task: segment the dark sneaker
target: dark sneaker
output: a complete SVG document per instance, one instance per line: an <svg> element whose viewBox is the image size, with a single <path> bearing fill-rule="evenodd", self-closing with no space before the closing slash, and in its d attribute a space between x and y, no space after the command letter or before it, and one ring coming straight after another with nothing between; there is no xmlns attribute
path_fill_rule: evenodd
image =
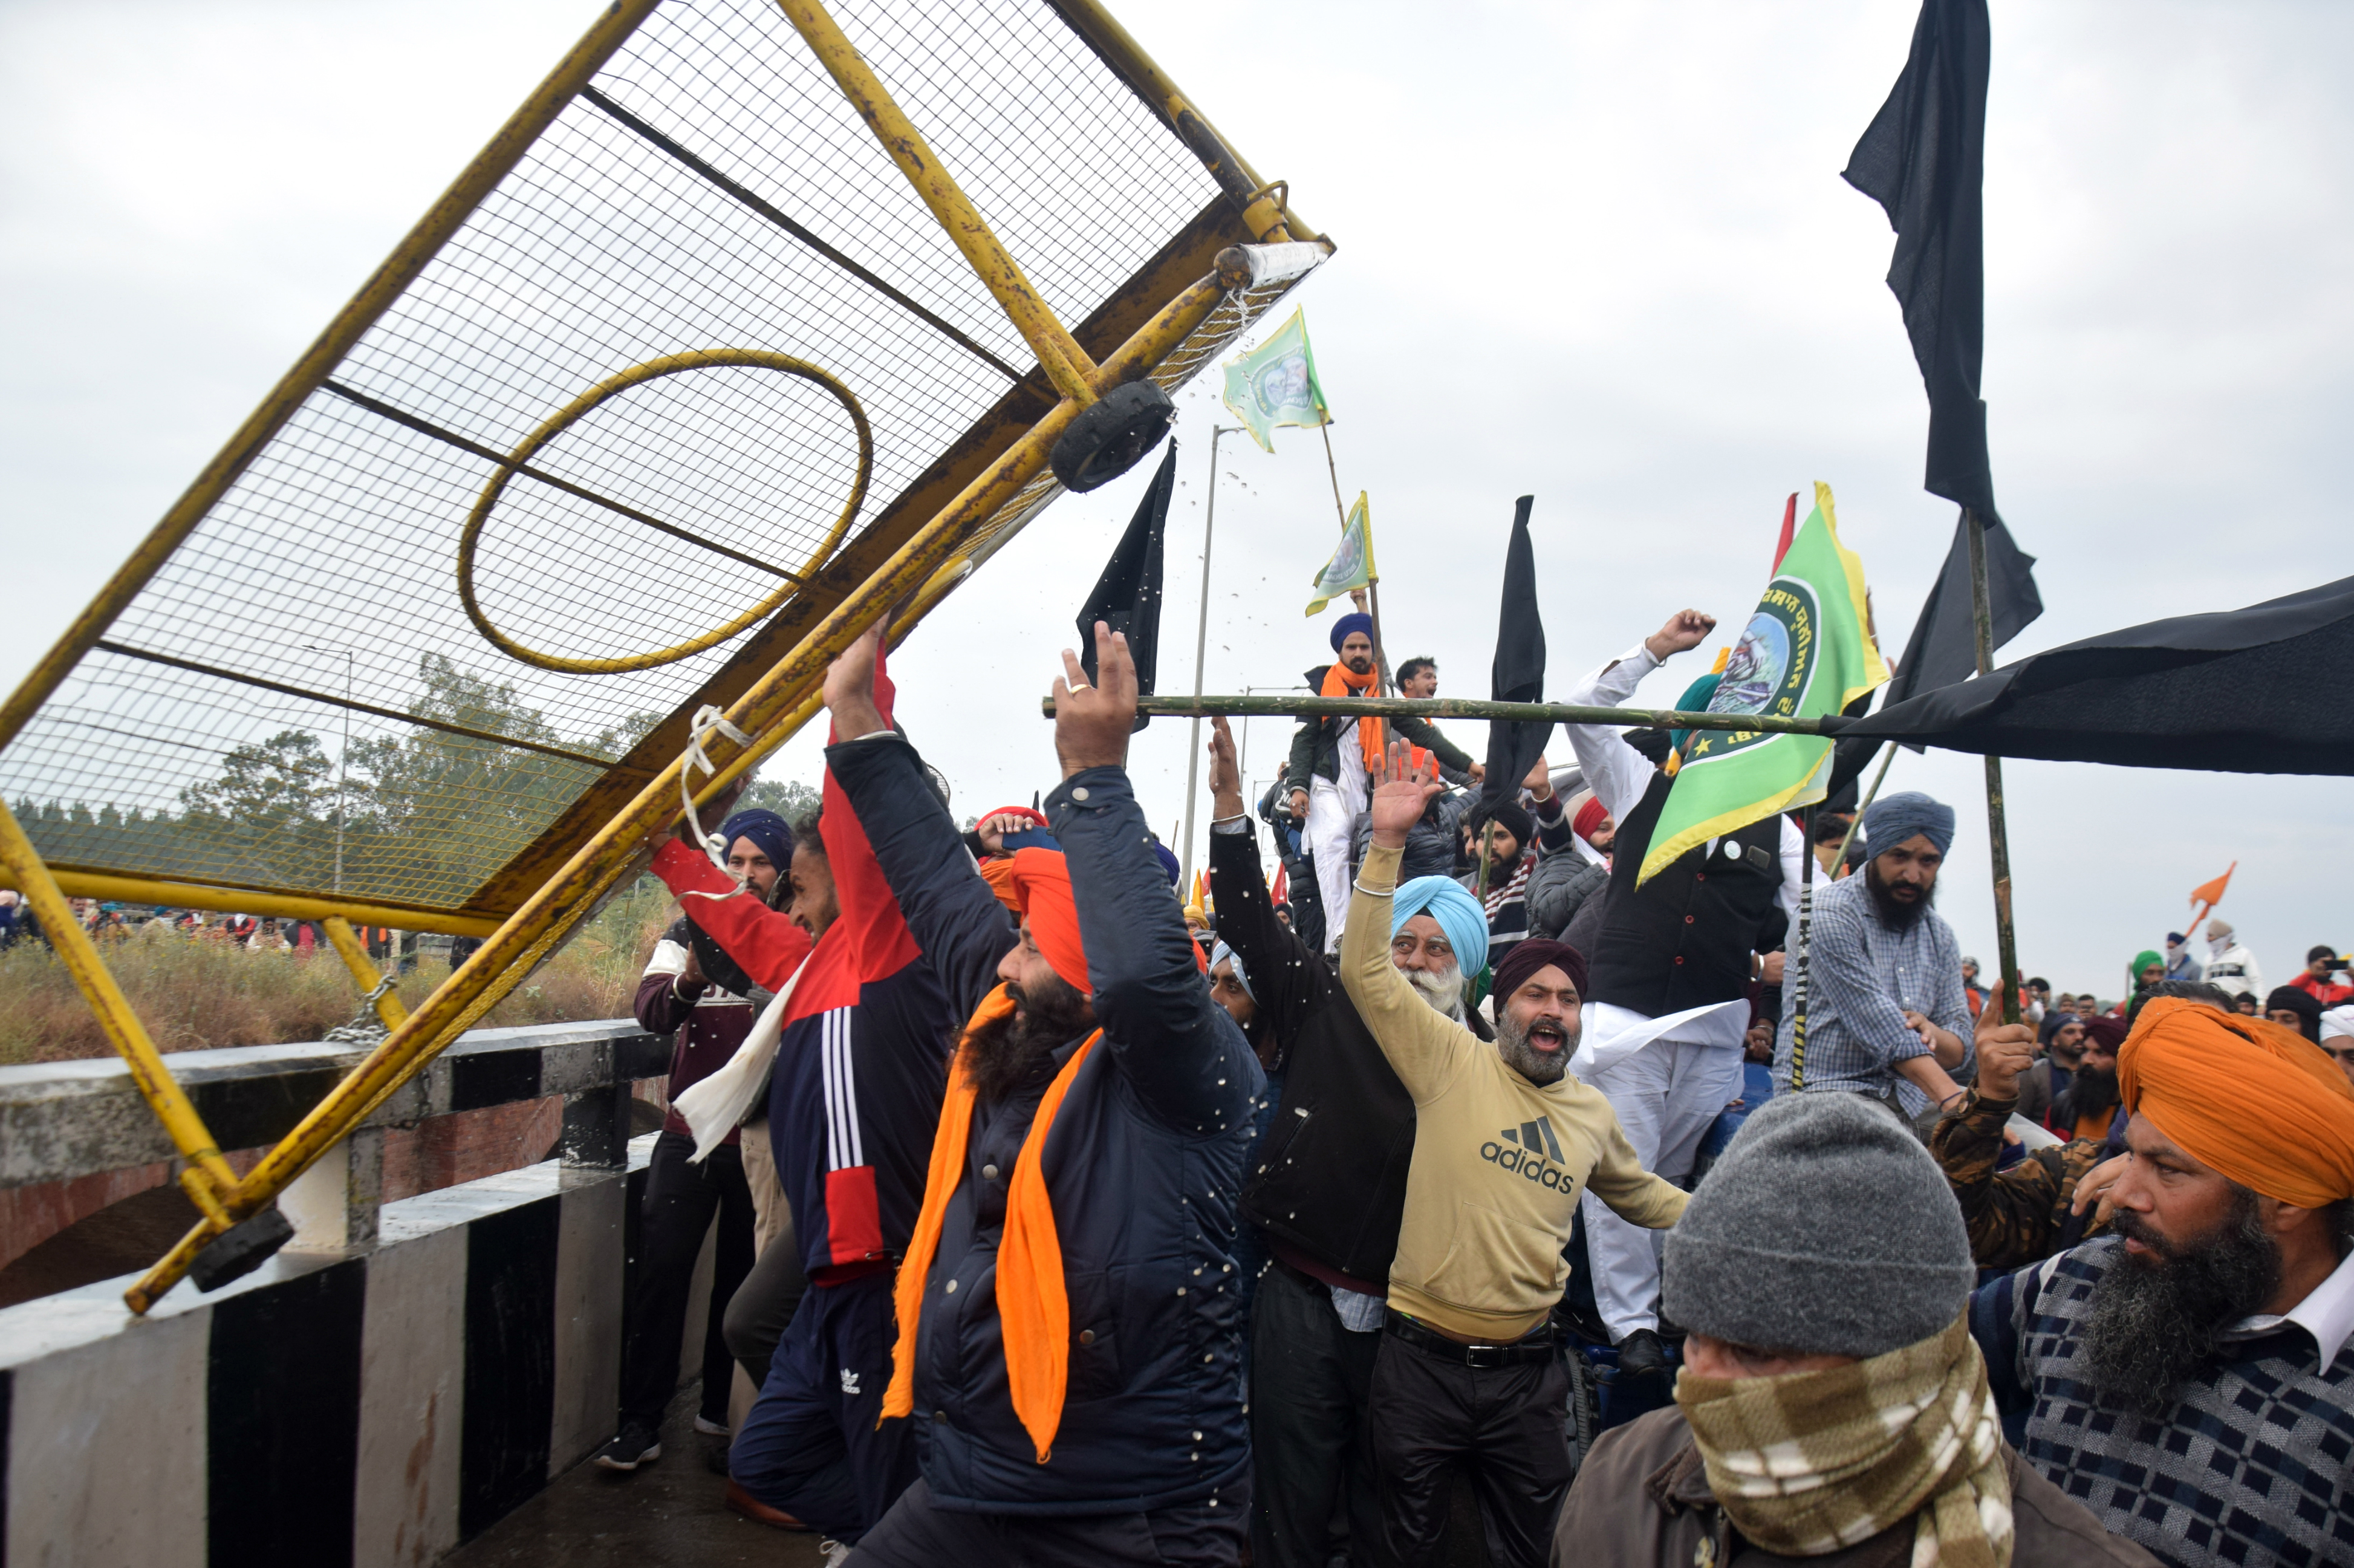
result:
<svg viewBox="0 0 2354 1568"><path fill-rule="evenodd" d="M631 1420L624 1423L619 1435L597 1455L595 1462L599 1467L624 1472L633 1471L642 1465L660 1459L662 1449L657 1432L642 1421Z"/></svg>
<svg viewBox="0 0 2354 1568"><path fill-rule="evenodd" d="M1638 1330L1629 1335L1619 1346L1618 1371L1621 1380L1659 1374L1665 1367L1667 1359L1665 1350L1658 1335L1650 1330Z"/></svg>

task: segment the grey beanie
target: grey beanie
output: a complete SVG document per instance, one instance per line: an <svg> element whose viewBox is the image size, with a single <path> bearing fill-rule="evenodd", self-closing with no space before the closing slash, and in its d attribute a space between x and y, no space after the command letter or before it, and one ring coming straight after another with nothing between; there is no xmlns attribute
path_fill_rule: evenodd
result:
<svg viewBox="0 0 2354 1568"><path fill-rule="evenodd" d="M1755 1112L1702 1182L1665 1244L1662 1271L1663 1314L1689 1330L1753 1349L1795 1354L1836 1353L1870 1358L1925 1339L1947 1327L1963 1309L1977 1277L1965 1224L1946 1177L1912 1132L1885 1109L1852 1094L1807 1093L1778 1096Z"/></svg>

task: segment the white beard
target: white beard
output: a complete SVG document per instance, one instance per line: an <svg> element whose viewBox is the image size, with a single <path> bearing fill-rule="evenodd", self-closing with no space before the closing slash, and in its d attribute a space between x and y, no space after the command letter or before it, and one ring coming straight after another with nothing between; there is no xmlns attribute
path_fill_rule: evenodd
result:
<svg viewBox="0 0 2354 1568"><path fill-rule="evenodd" d="M1459 966L1451 966L1442 973L1421 970L1400 970L1402 975L1434 1010L1458 1022L1463 1021L1465 1013Z"/></svg>

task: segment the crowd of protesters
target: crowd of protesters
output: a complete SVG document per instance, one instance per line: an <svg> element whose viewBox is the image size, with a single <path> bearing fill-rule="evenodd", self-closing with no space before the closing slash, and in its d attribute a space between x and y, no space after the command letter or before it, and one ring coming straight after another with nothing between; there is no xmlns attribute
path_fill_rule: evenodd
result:
<svg viewBox="0 0 2354 1568"><path fill-rule="evenodd" d="M716 1222L716 1261L696 1429L714 1435L729 1506L859 1564L1021 1563L2313 1563L2354 1562L2354 987L2334 946L2274 991L2224 922L2136 955L2105 997L2028 980L2005 998L1935 908L1956 812L1914 791L1738 829L1637 880L1689 735L1571 726L1566 752L1479 804L1485 770L1424 723L1306 721L1274 788L1248 798L1224 720L1212 723L1207 896L1187 902L1125 771L1137 685L1124 640L1101 628L1054 683L1058 784L957 828L944 782L894 720L875 630L831 668L822 806L800 822L748 810L663 845L652 866L681 903L638 991L640 1021L675 1038L671 1104L647 1178L617 1434L599 1463L624 1474L659 1457L697 1252ZM1715 625L1684 610L1564 699L1613 705ZM1347 695L1380 680L1370 621L1344 615L1310 688ZM1456 1489L1477 1504L1478 1542L1449 1541ZM1413 660L1399 685L1431 695L1437 667Z"/></svg>

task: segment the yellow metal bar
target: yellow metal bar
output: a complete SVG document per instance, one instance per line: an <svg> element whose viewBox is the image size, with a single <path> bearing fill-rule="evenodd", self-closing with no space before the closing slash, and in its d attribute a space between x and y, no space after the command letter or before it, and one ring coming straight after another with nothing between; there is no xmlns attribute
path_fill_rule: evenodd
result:
<svg viewBox="0 0 2354 1568"><path fill-rule="evenodd" d="M400 906L355 902L349 899L257 892L223 885L65 870L50 874L68 896L284 918L321 920L339 916L360 925L386 926L402 930L483 938L499 928L500 916L466 915ZM0 873L0 885L17 886L13 876Z"/></svg>
<svg viewBox="0 0 2354 1568"><path fill-rule="evenodd" d="M129 1065L133 1081L190 1166L187 1176L203 1175L196 1181L183 1180L199 1206L217 1213L219 1204L202 1195L234 1189L238 1181L190 1100L171 1075L124 994L106 969L90 938L12 812L0 802L0 857L39 920L46 938L92 1008L111 1043Z"/></svg>
<svg viewBox="0 0 2354 1568"><path fill-rule="evenodd" d="M615 51L655 8L660 0L615 0L452 184L261 403L0 708L0 747L5 747L306 398L310 397Z"/></svg>
<svg viewBox="0 0 2354 1568"><path fill-rule="evenodd" d="M327 916L322 923L333 945L353 975L364 996L373 998L370 1004L387 1030L398 1028L407 1016L407 1010L387 988L379 992L386 977L377 971L350 924L339 916Z"/></svg>
<svg viewBox="0 0 2354 1568"><path fill-rule="evenodd" d="M857 110L1040 360L1060 396L1084 406L1093 401L1093 362L1052 312L997 237L819 0L779 0L781 8Z"/></svg>
<svg viewBox="0 0 2354 1568"><path fill-rule="evenodd" d="M124 1297L139 1313L171 1287L211 1237L260 1209L424 1066L514 983L652 852L649 838L676 820L682 762L673 760L583 846L249 1172L228 1199L226 1215L209 1215ZM989 465L949 503L802 637L801 641L730 707L726 717L757 737L797 708L811 713L827 665L872 622L902 599L923 591L955 551L1045 466L1051 447L1080 409L1067 397ZM1093 384L1098 392L1147 374L1208 317L1225 294L1214 275L1196 281L1149 321L1097 368ZM716 734L705 743L719 770L697 800L709 799L746 752Z"/></svg>

